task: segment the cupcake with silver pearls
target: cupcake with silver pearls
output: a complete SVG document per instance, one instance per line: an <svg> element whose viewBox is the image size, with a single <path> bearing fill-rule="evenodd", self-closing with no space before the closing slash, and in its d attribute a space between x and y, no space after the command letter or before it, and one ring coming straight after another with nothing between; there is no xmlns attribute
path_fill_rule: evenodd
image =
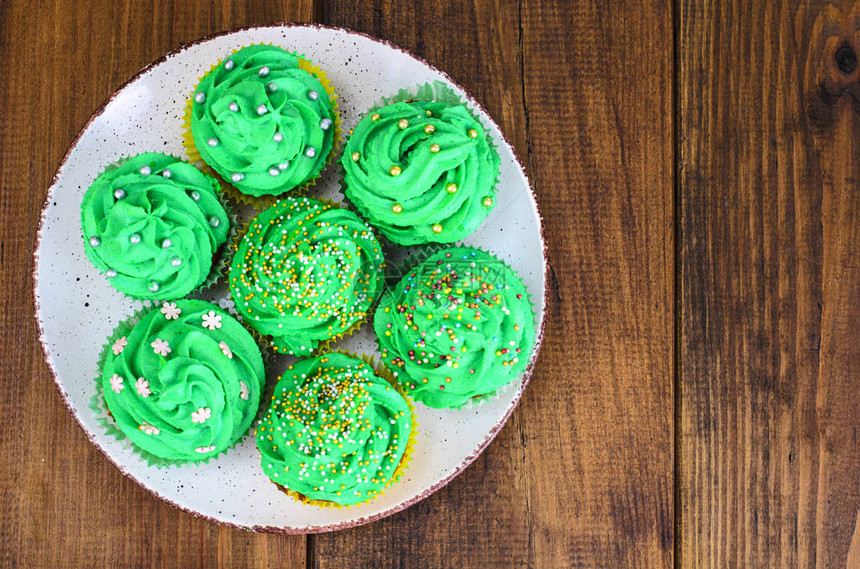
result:
<svg viewBox="0 0 860 569"><path fill-rule="evenodd" d="M197 155L226 181L244 194L256 198L279 195L307 184L318 177L337 143L337 118L333 92L324 74L301 57L278 46L252 44L223 59L202 78L193 94L190 110L190 154L194 159Z"/></svg>
<svg viewBox="0 0 860 569"><path fill-rule="evenodd" d="M86 255L114 288L132 298L145 299L173 299L182 298L205 283L217 278L218 272L213 270L213 261L226 241L230 230L230 219L219 198L220 185L216 179L203 173L193 166L171 156L158 153L144 153L110 166L98 176L85 193L81 208L82 230Z"/></svg>

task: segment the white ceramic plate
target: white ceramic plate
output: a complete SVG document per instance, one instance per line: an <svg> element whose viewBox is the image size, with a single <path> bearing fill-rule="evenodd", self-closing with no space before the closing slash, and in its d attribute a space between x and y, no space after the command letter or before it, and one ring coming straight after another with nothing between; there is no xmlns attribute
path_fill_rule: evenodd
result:
<svg viewBox="0 0 860 569"><path fill-rule="evenodd" d="M356 32L310 25L280 25L239 30L204 39L173 52L145 68L109 98L84 127L61 164L48 194L37 241L34 286L37 322L47 362L65 402L92 442L125 474L157 496L194 515L228 525L260 531L303 533L333 530L369 522L405 508L439 489L472 462L495 436L520 399L542 339L547 271L540 216L524 169L492 118L444 73L395 46ZM327 509L298 504L277 489L263 473L253 435L248 434L237 447L209 463L161 469L147 466L128 445L105 434L88 405L95 389L96 364L102 344L117 324L141 305L127 299L113 289L85 258L80 226L80 205L85 190L106 164L124 156L149 151L183 154L181 131L184 105L200 75L231 50L262 41L302 53L327 72L336 89L345 132L355 125L361 112L402 88L437 80L445 81L477 110L498 144L502 162L497 208L466 243L486 249L507 260L523 279L535 303L538 338L527 373L489 402L460 410L434 410L417 403L419 431L411 465L404 477L377 499L351 508ZM372 327L366 326L342 344L345 348L367 353L375 351ZM314 194L342 200L333 167L328 168Z"/></svg>

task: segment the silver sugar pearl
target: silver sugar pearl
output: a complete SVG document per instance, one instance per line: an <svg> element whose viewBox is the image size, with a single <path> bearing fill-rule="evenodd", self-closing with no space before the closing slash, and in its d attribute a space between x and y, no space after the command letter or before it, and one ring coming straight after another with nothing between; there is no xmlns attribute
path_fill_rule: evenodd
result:
<svg viewBox="0 0 860 569"><path fill-rule="evenodd" d="M152 170L151 171L151 167L147 165L140 168L140 174L146 176L150 175Z"/></svg>
<svg viewBox="0 0 860 569"><path fill-rule="evenodd" d="M331 119L325 118L320 121L319 125L322 130L327 130L331 127L332 123Z"/></svg>
<svg viewBox="0 0 860 569"><path fill-rule="evenodd" d="M194 98L195 102L200 103L204 103L206 99L206 95L202 92L199 92L195 94Z"/></svg>
<svg viewBox="0 0 860 569"><path fill-rule="evenodd" d="M234 101L235 102L231 102L228 107L230 111L237 112L239 109L238 104Z"/></svg>
<svg viewBox="0 0 860 569"><path fill-rule="evenodd" d="M279 89L277 83L273 82L269 82L267 85L268 90L271 92L275 92Z"/></svg>
<svg viewBox="0 0 860 569"><path fill-rule="evenodd" d="M105 272L105 276L108 278L115 278L117 275L117 271L113 269L109 269Z"/></svg>
<svg viewBox="0 0 860 569"><path fill-rule="evenodd" d="M172 244L172 241L168 238L165 238L162 242L161 247L167 249L165 248L169 248Z"/></svg>
<svg viewBox="0 0 860 569"><path fill-rule="evenodd" d="M269 75L270 71L269 67L265 66L264 66L260 68L259 72L259 76L261 77L265 77Z"/></svg>
<svg viewBox="0 0 860 569"><path fill-rule="evenodd" d="M129 239L132 244L136 244L140 243L141 239L141 235L137 233L135 233L131 235Z"/></svg>
<svg viewBox="0 0 860 569"><path fill-rule="evenodd" d="M117 200L121 200L125 198L126 196L126 192L122 189L116 189L113 194L115 199Z"/></svg>
<svg viewBox="0 0 860 569"><path fill-rule="evenodd" d="M314 158L316 154L316 150L312 147L308 147L305 151L305 156L309 158Z"/></svg>
<svg viewBox="0 0 860 569"><path fill-rule="evenodd" d="M258 106L256 110L257 114L261 116L267 113L269 111L268 110L265 104L262 104Z"/></svg>
<svg viewBox="0 0 860 569"><path fill-rule="evenodd" d="M278 168L273 166L269 168L269 174L274 177L279 175L280 171Z"/></svg>
<svg viewBox="0 0 860 569"><path fill-rule="evenodd" d="M229 71L233 69L235 65L234 61L232 60L227 60L224 64L224 68Z"/></svg>
<svg viewBox="0 0 860 569"><path fill-rule="evenodd" d="M101 245L101 241L100 237L96 236L92 236L89 240L89 244L93 247L98 247Z"/></svg>
<svg viewBox="0 0 860 569"><path fill-rule="evenodd" d="M239 182L243 180L244 178L244 174L239 172L238 172L231 174L231 180L234 182Z"/></svg>
<svg viewBox="0 0 860 569"><path fill-rule="evenodd" d="M313 90L309 91L307 95L310 100L317 100L319 97L319 93L316 91Z"/></svg>
<svg viewBox="0 0 860 569"><path fill-rule="evenodd" d="M156 281L152 281L149 285L148 289L152 292L156 292L158 291L160 287L158 283Z"/></svg>
<svg viewBox="0 0 860 569"><path fill-rule="evenodd" d="M190 197L195 201L199 201L201 197L200 192L195 190L190 193Z"/></svg>
<svg viewBox="0 0 860 569"><path fill-rule="evenodd" d="M161 173L161 175L165 178L171 178L172 174L172 172L168 169L164 169Z"/></svg>
<svg viewBox="0 0 860 569"><path fill-rule="evenodd" d="M278 169L283 171L288 169L290 165L290 161L286 161L277 165Z"/></svg>
<svg viewBox="0 0 860 569"><path fill-rule="evenodd" d="M178 267L182 265L182 259L176 256L174 256L171 260L171 265L175 267Z"/></svg>
<svg viewBox="0 0 860 569"><path fill-rule="evenodd" d="M210 147L215 147L219 144L219 140L217 138L213 137L209 138L207 142Z"/></svg>
<svg viewBox="0 0 860 569"><path fill-rule="evenodd" d="M273 137L273 140L276 142L281 142L283 139L283 134L280 132L276 132Z"/></svg>
<svg viewBox="0 0 860 569"><path fill-rule="evenodd" d="M209 223L213 228L217 228L220 224L220 220L217 217L213 216L209 218Z"/></svg>

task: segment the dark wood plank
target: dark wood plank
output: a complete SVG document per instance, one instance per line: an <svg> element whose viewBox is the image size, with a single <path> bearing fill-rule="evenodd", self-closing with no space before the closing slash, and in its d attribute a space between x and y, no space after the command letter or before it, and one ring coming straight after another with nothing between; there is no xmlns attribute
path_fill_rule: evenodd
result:
<svg viewBox="0 0 860 569"><path fill-rule="evenodd" d="M204 523L161 502L121 475L87 440L63 404L48 372L35 337L30 276L35 233L41 207L54 171L79 128L102 101L141 67L175 47L213 32L255 23L310 19L315 11L311 0L298 0L281 3L230 1L222 3L173 1L133 2L76 2L71 0L37 4L21 1L0 3L0 146L0 298L2 302L0 359L5 367L0 408L0 496L4 512L0 524L0 567L305 567L305 538L257 535Z"/></svg>
<svg viewBox="0 0 860 569"><path fill-rule="evenodd" d="M860 344L857 340L860 317L860 114L856 51L860 46L860 4L849 2L679 2L679 113L681 233L681 464L679 553L682 567L860 567L856 534L860 501L860 404ZM835 55L843 41L848 47L839 70Z"/></svg>
<svg viewBox="0 0 860 569"><path fill-rule="evenodd" d="M368 526L311 539L317 568L348 566L441 567L668 567L672 565L673 524L673 362L672 27L669 6L649 7L627 2L473 2L394 3L382 0L361 2L327 1L324 21L386 38L437 64L476 96L498 120L527 164L544 213L554 276L546 337L538 365L522 404L497 439L477 461L446 488L409 510Z"/></svg>

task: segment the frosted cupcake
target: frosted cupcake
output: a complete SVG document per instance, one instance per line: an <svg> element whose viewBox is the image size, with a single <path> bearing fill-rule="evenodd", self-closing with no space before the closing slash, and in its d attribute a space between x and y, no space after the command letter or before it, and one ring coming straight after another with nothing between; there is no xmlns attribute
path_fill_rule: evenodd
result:
<svg viewBox="0 0 860 569"><path fill-rule="evenodd" d="M204 162L241 192L255 197L278 195L305 184L318 176L334 147L336 115L333 100L317 73L313 72L307 62L295 54L272 45L253 45L239 50L223 60L202 78L194 91L190 125L194 147Z"/></svg>
<svg viewBox="0 0 860 569"><path fill-rule="evenodd" d="M337 352L299 361L288 369L279 380L270 405L257 430L257 444L262 454L261 463L266 476L300 500L345 505L357 504L377 496L402 471L411 441L414 424L411 410L405 398L384 379L375 374L374 369L360 360Z"/></svg>
<svg viewBox="0 0 860 569"><path fill-rule="evenodd" d="M238 312L249 326L266 337L277 351L294 355L308 355L322 342L342 335L363 320L383 289L383 258L380 246L371 229L354 212L304 197L286 197L262 212L252 221L233 258L229 276L229 288Z"/></svg>
<svg viewBox="0 0 860 569"><path fill-rule="evenodd" d="M155 153L147 153L135 156L107 168L92 184L84 195L81 207L81 220L86 255L96 268L106 276L111 286L131 297L141 299L171 299L184 297L206 281L213 269L213 258L227 238L230 227L228 215L218 197L219 183L212 177L204 174L194 167L171 156Z"/></svg>
<svg viewBox="0 0 860 569"><path fill-rule="evenodd" d="M438 252L406 274L391 292L384 295L375 313L374 326L385 364L395 372L405 391L413 398L431 407L440 408L460 407L473 399L492 394L519 376L526 368L535 340L534 316L525 286L513 270L500 260L481 250L464 247L455 247Z"/></svg>
<svg viewBox="0 0 860 569"><path fill-rule="evenodd" d="M475 119L464 105L422 101L393 103L376 109L362 119L348 138L341 161L345 171L345 195L365 218L390 240L401 245L411 245L431 242L450 243L467 237L481 224L495 205L495 183L499 173L500 158L490 143L481 123Z"/></svg>
<svg viewBox="0 0 860 569"><path fill-rule="evenodd" d="M251 335L231 316L216 306L200 300L180 300L155 307L141 317L138 323L121 325L110 339L105 351L99 379L107 408L119 430L144 452L169 461L197 461L217 455L232 445L247 432L257 412L265 379L261 353Z"/></svg>

